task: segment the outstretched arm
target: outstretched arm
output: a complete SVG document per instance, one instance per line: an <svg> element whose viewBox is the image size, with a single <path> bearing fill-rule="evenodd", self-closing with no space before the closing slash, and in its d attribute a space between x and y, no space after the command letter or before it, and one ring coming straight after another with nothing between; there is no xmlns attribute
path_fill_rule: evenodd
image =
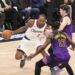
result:
<svg viewBox="0 0 75 75"><path fill-rule="evenodd" d="M24 26L16 30L12 31L12 33L13 35L25 32L27 30L28 26L26 26L28 25Z"/></svg>
<svg viewBox="0 0 75 75"><path fill-rule="evenodd" d="M50 37L47 37L46 42L44 44L37 48L37 50L34 54L29 56L28 59L31 59L40 53L45 50L45 49L49 44L51 41Z"/></svg>

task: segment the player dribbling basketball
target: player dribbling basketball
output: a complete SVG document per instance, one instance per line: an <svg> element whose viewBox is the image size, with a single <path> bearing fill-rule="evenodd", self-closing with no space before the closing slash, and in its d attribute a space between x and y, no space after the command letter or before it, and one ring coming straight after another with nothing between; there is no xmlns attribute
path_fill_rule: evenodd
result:
<svg viewBox="0 0 75 75"><path fill-rule="evenodd" d="M24 67L25 61L27 57L27 52L30 51L28 50L33 51L32 48L33 48L35 51L36 49L37 48L45 42L41 41L44 37L45 37L44 32L47 26L46 21L45 15L40 15L38 19L36 20L29 20L26 26L23 27L17 30L13 31L13 34L16 34L24 31L25 33L25 34L17 50L15 57L17 60L21 60L20 65L21 68ZM47 53L43 54L46 55L46 54ZM31 49L31 45L32 47Z"/></svg>

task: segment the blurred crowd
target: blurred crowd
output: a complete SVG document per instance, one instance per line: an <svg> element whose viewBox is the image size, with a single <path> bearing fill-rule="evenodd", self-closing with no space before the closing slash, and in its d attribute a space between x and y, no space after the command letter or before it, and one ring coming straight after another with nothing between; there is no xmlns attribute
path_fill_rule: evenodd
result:
<svg viewBox="0 0 75 75"><path fill-rule="evenodd" d="M75 24L75 0L0 0L0 31L3 31L5 29L9 29L14 30L20 27L25 25L25 24L30 18L35 19L37 19L40 13L41 14L45 14L47 19L47 23L48 25L52 25L52 22L60 20L60 16L61 17L59 13L59 8L61 4L65 4L67 5L69 9L68 12L69 10L69 15L72 20L73 24Z"/></svg>

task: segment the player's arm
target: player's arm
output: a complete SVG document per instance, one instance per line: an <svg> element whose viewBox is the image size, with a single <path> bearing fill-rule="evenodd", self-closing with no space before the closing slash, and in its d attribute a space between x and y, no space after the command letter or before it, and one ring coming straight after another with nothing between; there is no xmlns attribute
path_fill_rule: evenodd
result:
<svg viewBox="0 0 75 75"><path fill-rule="evenodd" d="M8 5L6 2L6 0L2 0L3 3L5 7L3 8L5 12L6 11L12 8L12 4L10 0Z"/></svg>
<svg viewBox="0 0 75 75"><path fill-rule="evenodd" d="M68 23L68 18L66 17L64 17L62 22L60 24L58 31L62 31Z"/></svg>
<svg viewBox="0 0 75 75"><path fill-rule="evenodd" d="M50 35L51 35L53 31L51 26L47 26L45 29L44 33L47 38L49 34Z"/></svg>
<svg viewBox="0 0 75 75"><path fill-rule="evenodd" d="M18 29L12 32L14 33L11 34L15 35L13 34L17 34L25 32L27 32L25 31L29 28L27 27L31 27L33 25L34 21L35 20L30 19L32 20L29 20L25 26L21 27Z"/></svg>
<svg viewBox="0 0 75 75"><path fill-rule="evenodd" d="M51 37L49 35L46 39L46 42L44 44L37 48L37 50L34 54L29 56L28 58L31 59L40 53L45 50L45 48L49 45L51 41Z"/></svg>
<svg viewBox="0 0 75 75"><path fill-rule="evenodd" d="M75 43L71 40L67 34L65 34L67 38L67 39L71 45L75 46Z"/></svg>
<svg viewBox="0 0 75 75"><path fill-rule="evenodd" d="M26 31L28 27L26 24L25 26L21 27L18 29L13 31L12 33L13 35L22 33Z"/></svg>
<svg viewBox="0 0 75 75"><path fill-rule="evenodd" d="M35 19L34 21L34 19L30 19L27 23L28 27L32 27L34 24Z"/></svg>

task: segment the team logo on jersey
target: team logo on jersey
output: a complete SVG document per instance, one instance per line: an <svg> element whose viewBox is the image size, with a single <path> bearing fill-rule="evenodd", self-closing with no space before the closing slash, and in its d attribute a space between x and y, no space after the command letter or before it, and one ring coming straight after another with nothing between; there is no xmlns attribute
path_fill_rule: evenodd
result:
<svg viewBox="0 0 75 75"><path fill-rule="evenodd" d="M31 29L32 32L38 33L42 33L42 31L34 30L36 29Z"/></svg>

